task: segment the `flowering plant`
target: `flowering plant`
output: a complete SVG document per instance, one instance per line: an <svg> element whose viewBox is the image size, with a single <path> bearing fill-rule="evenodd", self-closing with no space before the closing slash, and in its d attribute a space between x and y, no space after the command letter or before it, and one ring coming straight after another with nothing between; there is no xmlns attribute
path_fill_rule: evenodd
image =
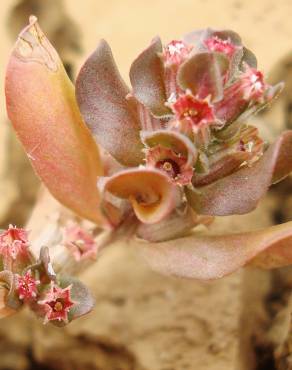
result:
<svg viewBox="0 0 292 370"><path fill-rule="evenodd" d="M204 280L222 277L249 263L267 268L291 264L292 222L257 231L237 234L214 235L209 227L214 217L247 213L254 210L271 185L286 177L292 170L292 131L285 131L273 144L265 143L257 129L247 123L248 117L267 106L282 91L283 83L271 87L265 80L263 73L257 69L257 61L252 52L242 45L240 37L234 31L205 29L193 32L164 46L158 37L136 58L130 69L131 90L126 86L119 73L108 44L102 40L80 70L74 89L56 52L41 30L35 17L31 17L29 25L22 31L13 50L7 69L6 94L8 115L22 143L35 170L47 188L58 201L81 217L87 219L116 237L125 234L132 240L150 266L161 273ZM47 276L47 286L43 287L41 271L28 266L33 261L25 262L25 270L13 270L13 256L28 239L19 237L18 242L8 250L1 241L0 253L3 257L3 272L8 298L16 273L22 272L16 287L18 301L34 300L32 307L48 321L67 323L69 316L89 298L89 292L75 299L74 292L87 290L77 281L63 283L48 272L46 260L48 256L47 249L41 249L41 256L37 264ZM87 258L96 256L97 250L90 235L71 226L67 231L66 243L78 263ZM86 303L82 314L92 307ZM200 225L207 226L202 234ZM32 258L26 248L27 259Z"/></svg>

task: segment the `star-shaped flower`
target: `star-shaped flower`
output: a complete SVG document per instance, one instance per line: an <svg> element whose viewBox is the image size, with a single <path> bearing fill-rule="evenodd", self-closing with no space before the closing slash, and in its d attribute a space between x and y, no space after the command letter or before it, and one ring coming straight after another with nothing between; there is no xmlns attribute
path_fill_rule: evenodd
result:
<svg viewBox="0 0 292 370"><path fill-rule="evenodd" d="M51 282L50 290L45 294L44 299L38 302L39 306L40 304L44 310L45 314L44 324L50 321L63 321L68 324L68 314L70 310L77 302L72 301L71 297L71 293L72 285L70 285L64 289L60 287L53 282Z"/></svg>
<svg viewBox="0 0 292 370"><path fill-rule="evenodd" d="M19 299L24 300L28 300L36 298L38 293L37 291L37 287L40 283L40 281L35 279L32 275L31 271L27 271L24 276L18 276L17 281L17 290L19 297Z"/></svg>

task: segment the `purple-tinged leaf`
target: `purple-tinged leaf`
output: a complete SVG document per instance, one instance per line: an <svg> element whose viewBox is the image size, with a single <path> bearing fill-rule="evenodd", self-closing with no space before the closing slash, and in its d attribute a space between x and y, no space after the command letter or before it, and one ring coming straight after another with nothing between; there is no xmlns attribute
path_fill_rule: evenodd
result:
<svg viewBox="0 0 292 370"><path fill-rule="evenodd" d="M259 201L265 194L271 184L278 181L288 175L292 170L292 131L286 131L274 142L257 162L250 167L247 166L228 176L204 187L198 189L186 188L186 195L189 203L195 211L201 214L222 216L234 214L244 214L250 212L255 209Z"/></svg>
<svg viewBox="0 0 292 370"><path fill-rule="evenodd" d="M146 261L152 269L162 274L194 279L207 280L220 278L233 272L250 262L253 258L257 257L254 262L264 267L265 255L269 255L268 268L284 265L292 264L292 222L257 231L225 235L198 235L194 234L186 237L160 243L136 242L135 248L139 250Z"/></svg>
<svg viewBox="0 0 292 370"><path fill-rule="evenodd" d="M224 54L215 52L201 52L192 56L181 65L178 72L178 82L182 89L190 89L194 96L198 95L202 99L210 95L212 100L215 101L222 99L223 93L224 77L229 69L229 62L227 58Z"/></svg>
<svg viewBox="0 0 292 370"><path fill-rule="evenodd" d="M145 224L141 223L137 230L137 236L142 239L152 242L159 242L178 238L190 233L192 228L200 224L208 225L213 221L213 217L205 216L200 216L195 213L190 207L183 205L183 207L177 208L165 219L157 223L151 224Z"/></svg>
<svg viewBox="0 0 292 370"><path fill-rule="evenodd" d="M79 107L84 119L91 131L96 141L121 163L125 165L134 166L140 164L143 158L141 150L142 146L139 135L140 127L137 108L137 104L131 99L126 98L130 91L122 79L116 65L110 48L106 41L101 40L97 48L94 52L87 60L81 69L76 82L76 95Z"/></svg>
<svg viewBox="0 0 292 370"><path fill-rule="evenodd" d="M134 61L130 69L130 78L133 89L133 94L137 99L140 102L148 108L156 117L164 116L170 113L169 109L165 104L167 99L165 90L164 79L164 66L161 58L162 50L162 46L160 37L154 38L149 47L144 50Z"/></svg>

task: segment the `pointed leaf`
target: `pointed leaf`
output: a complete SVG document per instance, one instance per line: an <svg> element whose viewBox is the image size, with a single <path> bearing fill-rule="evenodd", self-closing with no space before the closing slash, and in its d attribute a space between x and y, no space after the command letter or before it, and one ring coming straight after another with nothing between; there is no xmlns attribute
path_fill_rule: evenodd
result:
<svg viewBox="0 0 292 370"><path fill-rule="evenodd" d="M139 136L140 126L138 116L137 107L132 99L127 100L126 97L129 93L129 89L122 79L116 65L110 48L105 40L101 40L97 48L94 52L87 60L81 69L77 78L76 85L76 95L80 110L96 141L120 162L125 165L134 166L142 162L143 156L141 151L142 145Z"/></svg>
<svg viewBox="0 0 292 370"><path fill-rule="evenodd" d="M268 267L291 264L292 262L292 222L275 226L259 231L226 235L194 235L165 242L158 243L136 242L135 248L138 248L144 258L153 269L158 272L163 274L195 279L207 280L220 278L235 271L249 262L259 254L258 258L262 257L261 262L263 267L264 255L269 254L274 260L270 259ZM269 249L273 251L272 255L269 251Z"/></svg>
<svg viewBox="0 0 292 370"><path fill-rule="evenodd" d="M275 141L258 161L250 167L245 167L230 175L207 186L196 189L186 188L186 194L189 202L195 211L201 214L221 216L235 214L242 214L250 212L255 209L259 201L265 194L272 183L278 181L289 174L292 170L292 131L286 131Z"/></svg>
<svg viewBox="0 0 292 370"><path fill-rule="evenodd" d="M120 198L129 199L138 218L141 222L148 223L153 223L158 222L168 215L174 208L176 204L178 194L177 189L170 181L168 177L161 171L148 168L140 168L136 169L126 170L120 172L108 179L105 185L105 190Z"/></svg>
<svg viewBox="0 0 292 370"><path fill-rule="evenodd" d="M136 59L132 64L130 71L130 78L133 89L133 95L156 116L162 116L170 113L170 109L164 105L167 100L164 83L164 69L161 57L162 49L161 38L155 37L149 47L144 50Z"/></svg>
<svg viewBox="0 0 292 370"><path fill-rule="evenodd" d="M217 101L221 99L223 95L223 77L227 72L229 67L229 63L227 58L224 54L215 52L200 52L202 53L195 54L183 63L178 72L178 84L184 89L190 89L193 95L197 95L201 98L205 98L210 94L213 101Z"/></svg>
<svg viewBox="0 0 292 370"><path fill-rule="evenodd" d="M36 172L50 191L60 202L80 215L97 223L101 223L101 216L98 210L99 196L96 186L97 176L103 173L97 147L81 117L75 99L73 86L68 77L55 50L45 36L39 26L35 17L30 17L30 23L21 33L12 52L7 69L6 82L6 94L8 115L27 153Z"/></svg>

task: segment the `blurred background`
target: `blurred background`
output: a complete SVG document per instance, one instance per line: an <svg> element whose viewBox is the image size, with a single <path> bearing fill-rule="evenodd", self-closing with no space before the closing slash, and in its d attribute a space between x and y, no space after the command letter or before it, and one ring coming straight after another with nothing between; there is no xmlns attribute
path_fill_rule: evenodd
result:
<svg viewBox="0 0 292 370"><path fill-rule="evenodd" d="M24 313L18 318L0 322L0 369L17 370L39 369L162 370L230 370L237 370L244 365L245 369L270 370L277 369L273 358L264 352L255 353L257 364L238 365L238 347L241 340L237 332L242 314L242 295L238 293L244 277L240 273L212 285L202 285L158 277L136 261L135 257L117 249L101 262L99 273L94 270L88 271L83 278L94 288L99 301L94 315L95 321L89 318L63 332L54 328L43 328L36 323L33 332ZM23 225L27 219L35 200L39 184L7 121L3 91L5 68L11 47L21 29L27 24L29 15L36 15L42 28L58 51L70 76L73 80L83 61L95 48L100 38L106 39L111 46L117 63L127 83L130 63L155 35L159 34L165 43L192 30L206 27L232 29L240 34L245 45L257 54L259 68L267 74L270 82L286 81L286 89L269 112L263 112L254 120L262 129L267 138L272 138L281 130L292 127L292 0L47 0L6 0L1 2L0 13L0 81L1 85L0 96L0 225L7 227L9 223ZM284 183L274 188L270 196L255 214L225 221L227 226L238 229L255 228L292 219L292 181L289 177ZM267 353L271 347L263 345ZM209 317L215 306L217 310ZM99 278L103 283L95 283Z"/></svg>

